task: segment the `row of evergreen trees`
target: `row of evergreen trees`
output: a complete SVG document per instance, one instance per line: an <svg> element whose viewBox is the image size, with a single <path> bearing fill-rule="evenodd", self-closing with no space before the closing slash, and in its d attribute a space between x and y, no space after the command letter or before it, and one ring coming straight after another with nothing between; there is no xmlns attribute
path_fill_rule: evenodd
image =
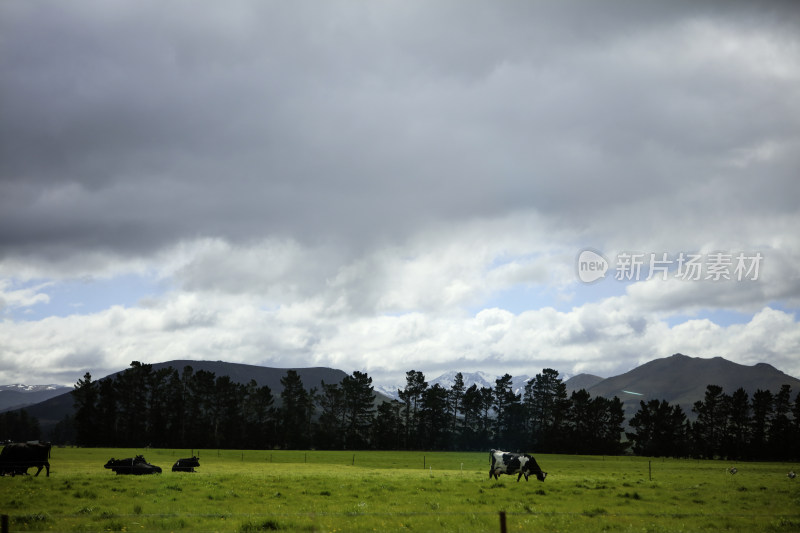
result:
<svg viewBox="0 0 800 533"><path fill-rule="evenodd" d="M769 391L758 390L751 399L743 388L739 388L731 395L726 394L720 386L707 385L704 400L695 402L692 409L696 416L694 423L690 423L680 406L657 400L640 403L640 408L629 422L631 431L625 434L632 443L633 452L640 455L708 458L721 457L732 459L765 459L784 460L800 458L800 392L791 402L791 390L789 385L785 385L775 394Z"/></svg>
<svg viewBox="0 0 800 533"><path fill-rule="evenodd" d="M227 377L186 367L180 372L172 368L153 370L152 366L133 361L130 368L112 378L93 382L88 372L76 385L73 394L76 409L73 421L77 443L87 446L150 446L184 448L264 448L482 450L496 448L547 453L620 454L630 446L634 453L643 455L748 458L800 458L797 444L800 433L800 393L791 405L788 385L776 394L758 391L751 402L742 389L727 397L718 386L709 385L705 399L694 404L697 420L692 424L679 406L656 400L641 403L625 434L623 405L618 398L591 397L584 389L569 395L556 370L546 368L527 383L522 393L513 392L510 374L497 379L494 387L466 387L460 373L450 388L428 384L422 371L407 371L405 387L398 391L400 400L376 403L371 377L357 370L337 383L323 384L308 390L297 373L290 369L280 381L283 388L277 401L269 387L235 383Z"/></svg>
<svg viewBox="0 0 800 533"><path fill-rule="evenodd" d="M38 440L41 438L41 429L37 418L31 417L25 409L9 411L0 413L0 441L7 440L25 441Z"/></svg>
<svg viewBox="0 0 800 533"><path fill-rule="evenodd" d="M321 383L319 388L306 388L296 371L287 370L278 402L268 386L235 383L228 377L186 366L181 373L172 367L153 371L152 365L133 362L131 367L113 377L94 382L88 372L72 391L76 410L73 421L75 441L83 446L150 446L184 448L254 448L387 449L474 450L496 448L612 454L625 451L620 439L625 419L619 399L591 398L584 390L567 399L566 388L555 370L547 369L527 384L524 394L515 394L508 374L497 380L494 388L466 386L460 373L451 389L428 384L422 372L408 371L406 387L398 392L401 399L376 404L372 378L358 370L337 383Z"/></svg>

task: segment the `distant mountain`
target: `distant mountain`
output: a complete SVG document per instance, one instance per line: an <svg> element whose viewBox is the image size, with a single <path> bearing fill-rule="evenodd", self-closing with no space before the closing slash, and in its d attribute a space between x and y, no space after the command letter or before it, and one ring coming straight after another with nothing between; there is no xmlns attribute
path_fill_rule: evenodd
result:
<svg viewBox="0 0 800 533"><path fill-rule="evenodd" d="M605 379L588 374L577 375L565 381L569 394L574 390L586 389L592 396L619 397L624 403L626 420L630 419L638 409L640 400L662 399L681 406L689 418L695 418L691 411L693 403L703 399L708 384L720 385L726 394L731 394L741 386L751 396L758 389L777 392L783 384L791 385L793 396L800 392L800 380L788 375L765 363L749 366L737 364L719 357L706 359L677 354L670 357L654 360L621 375ZM279 382L288 369L212 361L176 360L152 365L154 369L172 367L181 372L188 365L196 372L202 370L214 373L217 377L228 376L236 383L246 383L253 379L261 386L269 386L278 403L282 387ZM0 398L6 393L19 395L48 394L48 399L35 403L26 401L25 410L40 421L41 428L45 434L66 415L74 413L73 402L69 387L51 390L33 390L24 393L25 386L0 387ZM347 374L340 370L319 367L296 369L306 388L319 387L323 381L328 384L340 382ZM498 377L483 372L461 373L466 386L488 387L493 389ZM397 397L396 387L383 387L375 385L376 404ZM449 372L429 381L429 385L439 384L448 389L452 387L456 372ZM531 379L526 376L514 376L513 383L514 393L522 393L526 382Z"/></svg>
<svg viewBox="0 0 800 533"><path fill-rule="evenodd" d="M497 378L487 373L481 372L467 373L462 371L462 376L466 388L469 388L473 383L480 387L494 387L494 380ZM432 380L427 380L429 388L437 384L446 389L450 389L454 383L457 371L451 371L443 374ZM390 386L376 386L374 389L393 399L399 400L398 389L402 390L407 386L404 383Z"/></svg>
<svg viewBox="0 0 800 533"><path fill-rule="evenodd" d="M279 381L286 376L287 369L218 361L180 360L173 360L161 363L155 363L151 366L156 370L172 367L182 373L186 366L190 366L195 373L201 370L214 373L216 377L227 376L235 383L247 384L250 380L255 380L259 386L269 386L277 400L283 388ZM339 383L348 374L341 370L323 367L313 367L311 368L294 368L303 382L304 387L308 390L315 387L319 389L323 380L326 384Z"/></svg>
<svg viewBox="0 0 800 533"><path fill-rule="evenodd" d="M8 385L0 385L0 391L8 391L19 392L24 394L29 393L35 393L43 391L54 391L59 389L68 388L62 385L51 384L47 385L36 385L14 384Z"/></svg>
<svg viewBox="0 0 800 533"><path fill-rule="evenodd" d="M470 387L474 384L479 387L487 387L494 388L497 377L481 371L472 373L462 372L462 377L466 388ZM445 373L430 381L429 382L429 387L438 384L444 388L450 389L454 383L457 371L451 371Z"/></svg>
<svg viewBox="0 0 800 533"><path fill-rule="evenodd" d="M589 390L592 387L605 379L605 378L590 374L583 373L574 376L568 379L564 382L568 394L583 389Z"/></svg>
<svg viewBox="0 0 800 533"><path fill-rule="evenodd" d="M495 385L495 381L501 377L479 371L474 373L465 372L461 372L465 387L468 388L474 384L479 388L487 388L494 389ZM451 371L443 374L432 380L428 381L428 386L431 387L437 384L446 389L450 390L455 382L455 377L458 371ZM398 389L405 389L405 384L387 387L381 386L375 387L375 390L381 392L391 398L399 400ZM513 376L512 381L512 388L516 394L522 394L524 391L524 386L530 378L524 374L520 376Z"/></svg>
<svg viewBox="0 0 800 533"><path fill-rule="evenodd" d="M759 389L777 392L784 383L792 386L793 396L800 392L800 380L788 375L765 363L760 363L753 366L740 365L719 357L708 359L676 355L651 361L624 374L606 379L592 374L579 374L564 381L568 394L585 388L592 396L617 397L624 403L626 420L630 419L640 407L639 402L657 399L680 405L689 419L695 419L691 409L695 402L704 398L706 387L710 384L721 386L726 394L731 394L740 387L744 388L751 397ZM494 388L497 377L483 372L461 373L468 388L473 382L480 387ZM438 384L449 389L454 381L456 371L443 374L430 381L429 385ZM514 393L523 393L525 384L530 378L526 376L515 376L513 380Z"/></svg>
<svg viewBox="0 0 800 533"><path fill-rule="evenodd" d="M392 386L378 385L373 387L376 393L379 393L391 400L399 400L399 396L397 392L397 386Z"/></svg>
<svg viewBox="0 0 800 533"><path fill-rule="evenodd" d="M9 385L0 385L0 412L18 409L41 402L69 391L72 389L61 385L35 385L11 384Z"/></svg>
<svg viewBox="0 0 800 533"><path fill-rule="evenodd" d="M694 418L692 411L693 404L704 399L706 389L709 384L721 386L725 394L731 394L741 387L751 396L759 389L777 392L784 383L790 385L794 394L800 391L800 380L788 375L765 363L748 366L735 363L720 357L708 359L676 354L669 357L653 360L621 375L602 380L586 390L593 396L619 397L625 404L626 419L630 419L639 408L640 401L665 400L672 404L679 404L690 419Z"/></svg>
<svg viewBox="0 0 800 533"><path fill-rule="evenodd" d="M513 376L512 383L512 388L515 394L523 395L525 390L526 385L532 378L526 375L519 376Z"/></svg>
<svg viewBox="0 0 800 533"><path fill-rule="evenodd" d="M254 379L259 386L269 386L275 399L276 405L280 404L280 394L283 389L280 381L289 369L268 367L218 361L175 360L151 364L154 370L171 367L182 373L186 366L190 366L195 373L201 370L214 373L216 377L227 376L234 382L245 384ZM74 409L71 388L65 388L60 394L35 404L24 406L29 415L39 419L41 430L46 434L67 415L74 414ZM339 383L348 374L341 370L321 367L295 368L307 391L315 387L319 389L323 381L327 384ZM376 390L376 404L390 399ZM121 371L100 379L112 379Z"/></svg>

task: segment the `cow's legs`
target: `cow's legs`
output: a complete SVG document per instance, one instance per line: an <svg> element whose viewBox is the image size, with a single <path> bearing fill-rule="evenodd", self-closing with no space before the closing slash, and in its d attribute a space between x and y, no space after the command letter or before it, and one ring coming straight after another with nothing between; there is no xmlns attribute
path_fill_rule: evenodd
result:
<svg viewBox="0 0 800 533"><path fill-rule="evenodd" d="M37 467L37 471L35 475L37 478L43 468L45 466L42 464L38 464ZM48 477L49 475L49 467L48 469Z"/></svg>

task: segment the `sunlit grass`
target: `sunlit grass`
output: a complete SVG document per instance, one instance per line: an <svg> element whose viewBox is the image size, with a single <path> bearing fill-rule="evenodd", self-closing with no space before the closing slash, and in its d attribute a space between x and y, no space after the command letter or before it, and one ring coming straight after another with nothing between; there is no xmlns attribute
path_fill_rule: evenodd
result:
<svg viewBox="0 0 800 533"><path fill-rule="evenodd" d="M489 453L359 452L195 450L128 450L53 448L51 476L0 478L0 503L3 513L10 515L11 530L100 531L403 531L499 531L498 511L506 511L508 531L800 531L800 485L785 476L795 465L775 463L739 463L736 476L727 473L728 462L634 458L537 455L538 462L549 474L546 482L516 480L516 476L489 480ZM149 476L118 476L102 468L107 459L129 457L139 453L164 469L164 474ZM172 463L193 453L201 456L198 473L171 473Z"/></svg>

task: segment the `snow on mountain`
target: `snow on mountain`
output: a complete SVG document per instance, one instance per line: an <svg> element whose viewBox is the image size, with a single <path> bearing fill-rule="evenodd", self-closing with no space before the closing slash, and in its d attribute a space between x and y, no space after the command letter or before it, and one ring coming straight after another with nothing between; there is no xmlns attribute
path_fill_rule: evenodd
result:
<svg viewBox="0 0 800 533"><path fill-rule="evenodd" d="M51 390L63 389L67 387L60 385L51 384L45 385L35 385L13 384L6 385L0 385L0 391L8 391L24 393L37 392Z"/></svg>
<svg viewBox="0 0 800 533"><path fill-rule="evenodd" d="M523 395L526 385L532 378L526 375L520 376L514 376L512 379L512 387L515 394Z"/></svg>
<svg viewBox="0 0 800 533"><path fill-rule="evenodd" d="M399 400L398 388L404 388L404 386L393 386L375 385L373 387L374 391L382 394L392 399Z"/></svg>
<svg viewBox="0 0 800 533"><path fill-rule="evenodd" d="M479 371L472 373L462 372L462 377L464 382L465 388L468 388L474 384L475 384L479 387L487 387L494 388L497 377L491 375L484 372ZM449 371L428 382L430 387L437 384L446 389L450 389L455 381L455 377L458 372L454 371Z"/></svg>
<svg viewBox="0 0 800 533"><path fill-rule="evenodd" d="M501 376L496 376L480 371L475 372L462 372L462 377L464 382L465 388L470 388L473 384L480 388L484 387L494 389L496 382ZM431 387L437 384L446 389L451 389L455 381L456 371L451 371L443 374L428 382L428 386ZM400 399L397 391L405 388L405 383L391 386L381 385L374 385L374 390L394 399ZM512 379L512 388L515 394L523 394L526 382L532 379L525 375L520 376L514 376Z"/></svg>
<svg viewBox="0 0 800 533"><path fill-rule="evenodd" d="M21 408L39 403L59 395L69 392L71 388L59 385L35 385L12 384L8 385L0 385L0 411Z"/></svg>

